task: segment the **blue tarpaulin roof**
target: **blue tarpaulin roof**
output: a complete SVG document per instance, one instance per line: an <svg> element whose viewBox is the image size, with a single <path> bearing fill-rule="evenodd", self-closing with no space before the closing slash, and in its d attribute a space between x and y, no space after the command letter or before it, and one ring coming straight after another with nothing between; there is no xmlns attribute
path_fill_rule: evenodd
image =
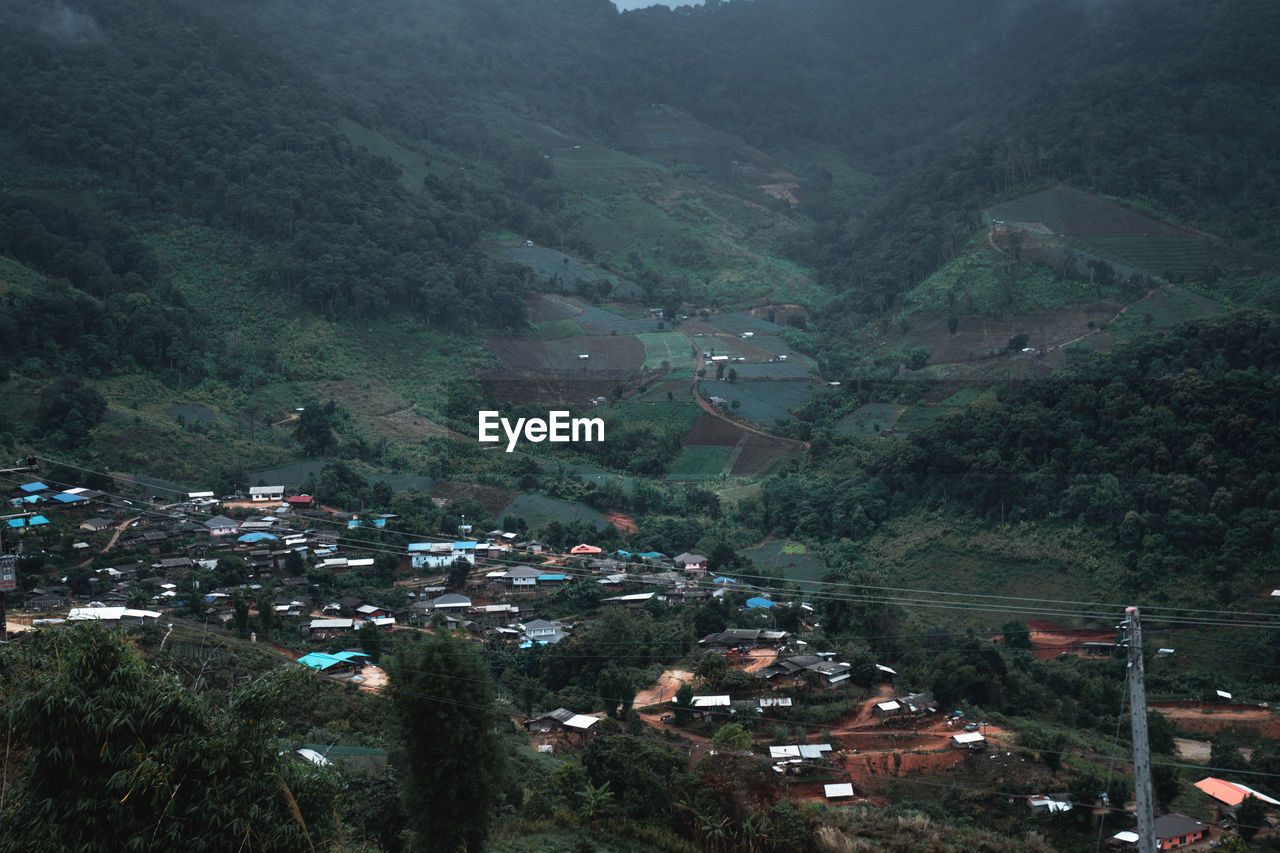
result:
<svg viewBox="0 0 1280 853"><path fill-rule="evenodd" d="M253 532L239 536L237 541L249 543L279 539L275 535L263 532Z"/></svg>
<svg viewBox="0 0 1280 853"><path fill-rule="evenodd" d="M314 669L325 670L337 664L346 662L358 657L368 657L367 654L356 652L345 651L332 654L320 653L311 653L298 659L299 663Z"/></svg>
<svg viewBox="0 0 1280 853"><path fill-rule="evenodd" d="M75 494L69 494L64 492L55 494L52 497L53 500L65 503L79 502L87 500L83 496Z"/></svg>
<svg viewBox="0 0 1280 853"><path fill-rule="evenodd" d="M33 482L21 486L20 488L24 491L30 493L44 491L48 490L50 487L41 482Z"/></svg>
<svg viewBox="0 0 1280 853"><path fill-rule="evenodd" d="M17 518L8 520L7 526L10 528L20 528L48 524L48 519L43 516L38 515L27 518Z"/></svg>
<svg viewBox="0 0 1280 853"><path fill-rule="evenodd" d="M746 605L749 608L762 608L767 609L774 606L774 602L766 598L760 597L754 597L747 600Z"/></svg>
<svg viewBox="0 0 1280 853"><path fill-rule="evenodd" d="M563 581L565 578L565 574L545 573L538 576L538 581Z"/></svg>

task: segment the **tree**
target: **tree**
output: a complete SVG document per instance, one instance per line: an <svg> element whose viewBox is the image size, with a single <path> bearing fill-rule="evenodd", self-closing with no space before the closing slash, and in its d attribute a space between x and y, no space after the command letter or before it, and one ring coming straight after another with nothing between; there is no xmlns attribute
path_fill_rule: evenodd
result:
<svg viewBox="0 0 1280 853"><path fill-rule="evenodd" d="M1001 629L1006 647L1012 649L1031 649L1031 644L1029 631L1026 625L1015 620L1004 623Z"/></svg>
<svg viewBox="0 0 1280 853"><path fill-rule="evenodd" d="M9 764L11 790L0 816L1 847L34 851L205 850L303 850L325 833L328 809L313 810L303 790L321 782L292 760L281 761L271 724L279 679L260 679L212 704L144 661L118 629L91 623L38 633L21 647L7 647L0 656L0 695L11 756L22 756Z"/></svg>
<svg viewBox="0 0 1280 853"><path fill-rule="evenodd" d="M729 667L727 660L723 655L715 652L707 652L698 661L695 668L695 673L707 687L713 689L719 686Z"/></svg>
<svg viewBox="0 0 1280 853"><path fill-rule="evenodd" d="M415 849L453 853L462 849L480 850L488 833L492 810L506 777L507 758L494 726L504 718L493 709L494 692L487 668L474 645L442 631L423 639L417 634L399 644L386 662L402 759L402 796L410 826L417 836Z"/></svg>
<svg viewBox="0 0 1280 853"><path fill-rule="evenodd" d="M1252 840L1257 833L1266 825L1266 805L1258 798L1251 795L1245 798L1237 809L1237 825L1239 833L1245 840Z"/></svg>
<svg viewBox="0 0 1280 853"><path fill-rule="evenodd" d="M714 746L720 749L741 751L750 748L752 741L751 733L739 723L733 722L724 725L714 734L711 741Z"/></svg>
<svg viewBox="0 0 1280 853"><path fill-rule="evenodd" d="M454 589L460 589L464 587L472 567L471 563L462 557L454 560L451 564L448 572L447 581L449 588Z"/></svg>
<svg viewBox="0 0 1280 853"><path fill-rule="evenodd" d="M673 703L673 715L675 724L681 726L688 725L692 718L693 700L694 692L692 686L686 682L677 689Z"/></svg>

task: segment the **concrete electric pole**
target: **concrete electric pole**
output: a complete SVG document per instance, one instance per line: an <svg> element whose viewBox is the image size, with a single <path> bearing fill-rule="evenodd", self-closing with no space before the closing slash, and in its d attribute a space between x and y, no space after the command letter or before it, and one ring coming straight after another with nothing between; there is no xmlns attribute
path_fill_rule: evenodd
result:
<svg viewBox="0 0 1280 853"><path fill-rule="evenodd" d="M1138 607L1132 606L1126 608L1126 618L1122 626L1127 633L1126 641L1128 653L1127 671L1129 691L1137 820L1138 846L1140 853L1156 853L1157 845L1154 828L1154 806L1148 733L1141 632Z"/></svg>

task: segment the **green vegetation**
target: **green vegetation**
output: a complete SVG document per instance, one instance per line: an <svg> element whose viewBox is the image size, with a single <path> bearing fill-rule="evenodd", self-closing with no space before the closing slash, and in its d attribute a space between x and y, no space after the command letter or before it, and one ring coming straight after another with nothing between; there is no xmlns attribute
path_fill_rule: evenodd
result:
<svg viewBox="0 0 1280 853"><path fill-rule="evenodd" d="M673 479L693 479L714 478L723 474L733 452L733 448L721 446L690 445L684 448L668 470L668 478Z"/></svg>
<svg viewBox="0 0 1280 853"><path fill-rule="evenodd" d="M687 340L683 335L673 332L667 333L642 333L637 336L645 348L644 369L660 369L665 367L677 371L690 370L695 362Z"/></svg>

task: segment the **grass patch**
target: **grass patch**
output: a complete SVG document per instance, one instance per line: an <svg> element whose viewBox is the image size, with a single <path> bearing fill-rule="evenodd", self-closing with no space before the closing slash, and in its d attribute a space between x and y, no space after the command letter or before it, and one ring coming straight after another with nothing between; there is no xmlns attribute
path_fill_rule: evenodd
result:
<svg viewBox="0 0 1280 853"><path fill-rule="evenodd" d="M661 332L657 333L642 333L635 335L645 347L645 359L643 367L647 369L660 369L665 365L673 370L691 369L694 363L694 358L686 338L681 334L674 332Z"/></svg>
<svg viewBox="0 0 1280 853"><path fill-rule="evenodd" d="M875 437L882 431L893 428L905 407L889 403L868 403L841 418L835 425L836 430L844 435L867 438Z"/></svg>
<svg viewBox="0 0 1280 853"><path fill-rule="evenodd" d="M1153 330L1169 328L1180 323L1196 319L1216 312L1219 306L1215 301L1175 286L1165 286L1133 305L1110 325L1108 330L1116 340L1127 341L1141 336Z"/></svg>

